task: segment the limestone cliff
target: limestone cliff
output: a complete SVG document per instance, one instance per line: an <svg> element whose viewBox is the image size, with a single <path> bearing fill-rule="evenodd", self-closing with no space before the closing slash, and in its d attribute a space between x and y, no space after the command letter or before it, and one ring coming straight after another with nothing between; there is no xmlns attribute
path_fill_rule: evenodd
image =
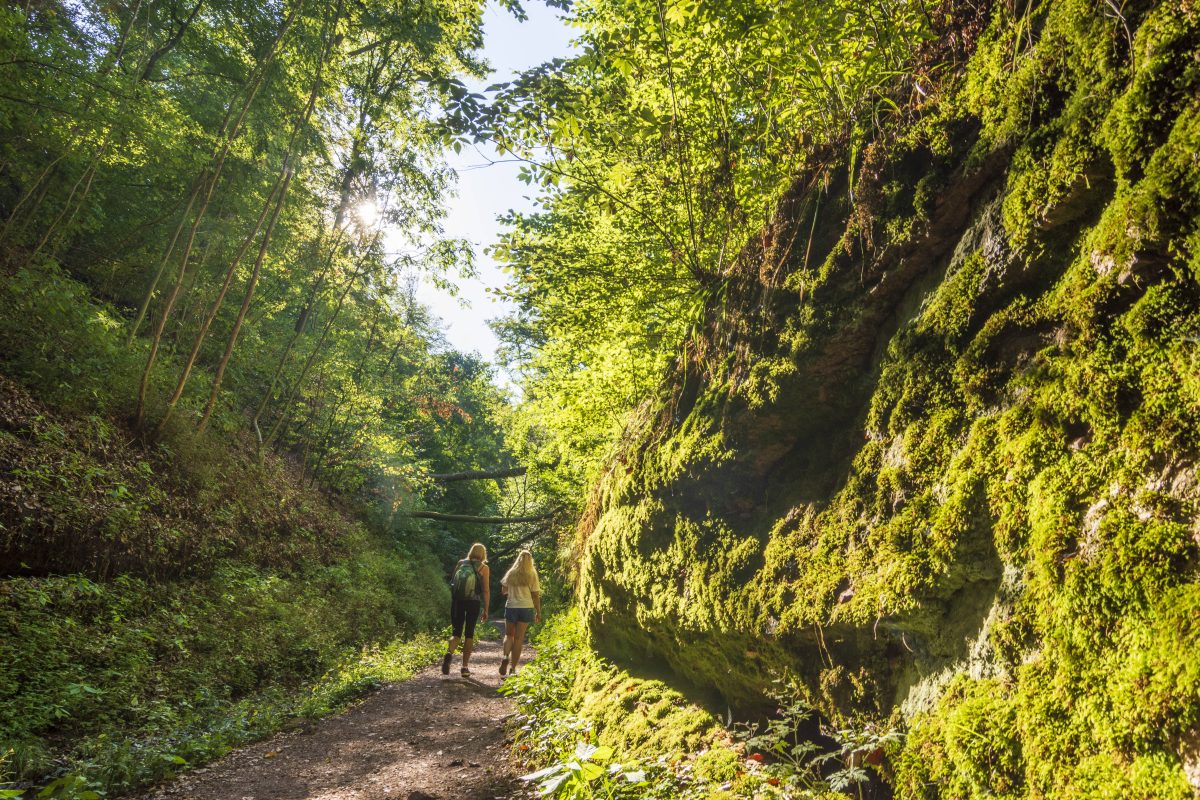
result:
<svg viewBox="0 0 1200 800"><path fill-rule="evenodd" d="M861 149L813 158L766 229L710 299L707 323L690 341L654 407L641 414L600 485L578 535L581 604L598 647L624 664L659 663L698 691L715 690L735 708L754 709L772 676L785 669L799 675L825 716L901 720L910 733L888 769L902 797L1189 797L1200 790L1200 481L1196 473L1200 424L1200 9L1192 0L1157 3L1066 0L1053 3L962 5L954 40L933 48L929 83L914 82L903 122L885 125Z"/></svg>

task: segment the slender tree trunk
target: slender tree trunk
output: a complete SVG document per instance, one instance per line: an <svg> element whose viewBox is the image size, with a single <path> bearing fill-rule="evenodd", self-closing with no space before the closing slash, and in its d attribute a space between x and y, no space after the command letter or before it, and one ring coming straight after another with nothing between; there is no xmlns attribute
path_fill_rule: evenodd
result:
<svg viewBox="0 0 1200 800"><path fill-rule="evenodd" d="M74 183L62 208L55 220L49 225L37 245L25 258L26 265L31 264L47 245L58 230L63 218L67 217L66 223L62 225L62 229L69 229L78 213L85 205L99 163L107 153L111 143L111 129L103 141L99 150L92 158L85 170ZM75 201L77 191L80 197ZM84 187L80 193L80 184Z"/></svg>
<svg viewBox="0 0 1200 800"><path fill-rule="evenodd" d="M358 163L361 152L363 131L368 119L367 106L365 102L359 113L350 154L346 161L339 185L339 199L333 223L335 238L318 278L314 283L308 299L301 311L295 330L289 340L278 362L269 387L259 404L252 420L252 426L258 426L277 385L292 350L302 332L308 315L313 308L336 256L339 246L346 233L345 218L349 208L350 197L354 179L359 174ZM259 436L260 458L262 447L274 437L269 436L265 441ZM285 409L280 419L285 418L289 412ZM271 431L278 430L278 423Z"/></svg>
<svg viewBox="0 0 1200 800"><path fill-rule="evenodd" d="M297 434L303 432L315 415L323 397L325 383L328 373L323 369L319 375L314 397L307 402L311 413L297 429ZM303 453L301 458L302 478L304 478L307 471L308 457L313 436L304 436L303 441Z"/></svg>
<svg viewBox="0 0 1200 800"><path fill-rule="evenodd" d="M62 154L53 159L43 170L29 187L17 201L0 231L0 242L4 242L7 238L12 227L21 217L21 212L25 204L40 190L43 198L47 189L43 184L49 175L66 156L69 150L65 150ZM34 211L39 206L41 201L40 196L34 205Z"/></svg>
<svg viewBox="0 0 1200 800"><path fill-rule="evenodd" d="M152 77L154 68L158 62L162 58L178 45L203 6L204 0L198 0L187 19L181 23L179 29L175 32L158 48L150 55L145 66L140 75L139 81L147 81Z"/></svg>
<svg viewBox="0 0 1200 800"><path fill-rule="evenodd" d="M135 0L129 12L129 20L122 30L115 49L105 65L99 73L101 77L106 77L119 64L127 46L138 15L141 9L142 0Z"/></svg>
<svg viewBox="0 0 1200 800"><path fill-rule="evenodd" d="M209 398L198 426L200 433L205 430L214 408L220 389L223 378L249 308L252 301L270 243L274 228L285 203L286 195L292 174L290 165L286 170L270 220L261 240L257 257L247 283L246 291L223 354L218 364L212 384Z"/></svg>
<svg viewBox="0 0 1200 800"><path fill-rule="evenodd" d="M212 323L219 312L239 266L253 240L257 237L276 197L282 181L277 181L276 185L271 189L251 230L243 239L239 248L227 267L224 280L207 314L203 320L197 333L190 353L183 366L175 388L168 401L166 410L157 427L157 433L161 433L171 417L178 402L183 394L199 353Z"/></svg>
<svg viewBox="0 0 1200 800"><path fill-rule="evenodd" d="M354 373L354 381L361 382L366 371L368 361L377 344L375 336L378 325L380 313L380 305L378 302L373 304L373 311L370 328L368 332L367 339L363 349L363 354L355 368Z"/></svg>
<svg viewBox="0 0 1200 800"><path fill-rule="evenodd" d="M320 436L319 452L316 460L310 468L311 484L315 485L326 458L330 454L334 430L338 421L338 415L346 401L346 397L340 396L334 406L324 430Z"/></svg>
<svg viewBox="0 0 1200 800"><path fill-rule="evenodd" d="M145 403L152 371L161 343L162 335L186 278L188 263L197 232L208 208L228 155L271 64L277 55L280 44L299 12L301 3L297 2L275 36L265 57L257 66L236 119L225 135L208 174L207 180L201 179L197 185L206 187L203 200L193 219L182 256L177 279L158 320L139 386L135 417L137 426L143 425L145 414Z"/></svg>
<svg viewBox="0 0 1200 800"><path fill-rule="evenodd" d="M159 263L158 267L145 295L136 317L131 327L128 343L131 346L147 313L150 304L168 265L180 237L187 225L196 202L205 188L208 172L207 168L200 172L193 181L192 188L176 229ZM231 101L216 135L219 144L225 140L237 104Z"/></svg>
<svg viewBox="0 0 1200 800"><path fill-rule="evenodd" d="M323 287L345 230L338 230L337 234L321 271L315 279L292 332L278 361L269 386L255 412L251 425L257 428L268 403L272 397L295 344L303 332L309 314L314 307L320 292ZM259 442L261 447L261 436Z"/></svg>
<svg viewBox="0 0 1200 800"><path fill-rule="evenodd" d="M354 284L365 272L365 264L347 280L336 306L325 326L320 337L306 361L289 394L283 405L283 412L273 426L264 443L264 447L272 443L289 417L293 401L303 384L306 377L338 317L346 299Z"/></svg>
<svg viewBox="0 0 1200 800"><path fill-rule="evenodd" d="M208 236L195 268L191 272L188 282L183 291L183 296L191 300L179 313L177 322L174 327L171 344L167 352L172 356L178 351L181 339L186 330L187 324L194 319L199 323L199 317L203 312L204 298L196 296L195 288L212 252L215 236Z"/></svg>
<svg viewBox="0 0 1200 800"><path fill-rule="evenodd" d="M171 257L190 216L193 207L203 187L203 174L195 180L186 205L182 213L178 224L159 263L158 267L131 326L127 345L132 345L148 310L150 304L168 265Z"/></svg>
<svg viewBox="0 0 1200 800"><path fill-rule="evenodd" d="M301 117L294 126L288 146L279 185L278 198L266 229L263 234L253 269L249 278L243 300L223 354L218 364L211 387L210 394L198 426L199 432L204 432L214 410L224 376L256 289L276 225L286 201L288 190L296 169L294 162L300 134L309 124L323 86L324 70L329 60L335 37L334 33L342 12L343 4L339 2L334 12L316 70L312 87Z"/></svg>

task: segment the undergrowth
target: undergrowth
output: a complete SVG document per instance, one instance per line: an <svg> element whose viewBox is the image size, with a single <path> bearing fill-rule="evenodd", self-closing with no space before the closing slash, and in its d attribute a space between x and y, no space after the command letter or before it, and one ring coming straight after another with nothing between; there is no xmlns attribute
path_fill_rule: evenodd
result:
<svg viewBox="0 0 1200 800"><path fill-rule="evenodd" d="M412 579L394 561L367 557L357 565L341 565L299 578L283 578L228 564L204 582L158 585L127 577L105 585L80 577L4 580L0 592L0 752L9 752L9 768L15 779L43 783L52 778L82 777L90 789L112 794L130 791L218 757L233 747L271 733L297 717L319 717L336 711L384 682L402 680L435 658L443 644L428 633L391 640L393 630L428 626L430 619L405 619L396 601L400 587L383 590L375 571L393 572L390 579L402 585ZM364 647L353 645L358 641L382 642Z"/></svg>
<svg viewBox="0 0 1200 800"><path fill-rule="evenodd" d="M866 729L826 730L812 724L816 714L793 679L779 678L774 696L776 707L767 722L739 724L732 735L711 715L662 682L631 676L592 651L577 611L571 610L551 619L537 637L537 655L525 669L507 680L500 691L515 698L519 711L513 722L515 756L532 771L524 777L532 793L559 798L740 798L810 800L865 796L885 750L895 750L901 738L897 731ZM820 743L805 738L806 732L819 730Z"/></svg>
<svg viewBox="0 0 1200 800"><path fill-rule="evenodd" d="M444 622L446 587L428 538L347 498L326 494L288 458L255 449L222 428L198 436L190 423L166 428L153 443L124 416L145 354L140 343L127 344L118 313L53 265L3 276L0 287L0 475L0 780L22 788L25 798L84 798L128 793L210 760L300 719L333 713L384 681L402 680L433 659L440 646L426 632Z"/></svg>

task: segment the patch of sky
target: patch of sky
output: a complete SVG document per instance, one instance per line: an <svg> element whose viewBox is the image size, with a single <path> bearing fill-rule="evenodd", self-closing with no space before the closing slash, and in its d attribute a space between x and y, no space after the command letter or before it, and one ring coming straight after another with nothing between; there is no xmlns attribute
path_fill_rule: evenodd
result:
<svg viewBox="0 0 1200 800"><path fill-rule="evenodd" d="M491 292L505 285L506 276L487 251L497 241L501 229L497 217L510 210L527 211L532 209L531 188L518 179L520 164L498 154L490 145L485 144L445 153L449 164L458 174L456 195L450 200L443 226L445 236L471 241L476 256L474 277L454 280L454 291L428 280L420 280L415 289L416 298L442 320L448 345L459 351L478 354L493 363L499 343L487 321L502 316L510 309ZM484 56L493 70L486 78L466 82L471 91L481 93L491 84L509 81L520 72L553 59L571 56L573 31L564 20L562 10L547 7L537 0L523 2L528 18L523 22L493 1L489 3L484 20ZM510 385L508 376L497 374L500 384Z"/></svg>

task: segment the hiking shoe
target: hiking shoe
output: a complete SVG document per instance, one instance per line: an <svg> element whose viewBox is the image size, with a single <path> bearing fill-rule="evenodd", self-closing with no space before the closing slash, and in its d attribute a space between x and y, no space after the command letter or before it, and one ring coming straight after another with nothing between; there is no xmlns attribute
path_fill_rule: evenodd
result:
<svg viewBox="0 0 1200 800"><path fill-rule="evenodd" d="M506 675L508 671L509 657L504 657L499 667L499 675Z"/></svg>
<svg viewBox="0 0 1200 800"><path fill-rule="evenodd" d="M444 657L442 661L441 668L441 673L444 675L448 675L449 673L452 656L449 652Z"/></svg>
<svg viewBox="0 0 1200 800"><path fill-rule="evenodd" d="M460 671L462 677L466 678L471 676L471 673L469 669L464 666Z"/></svg>

